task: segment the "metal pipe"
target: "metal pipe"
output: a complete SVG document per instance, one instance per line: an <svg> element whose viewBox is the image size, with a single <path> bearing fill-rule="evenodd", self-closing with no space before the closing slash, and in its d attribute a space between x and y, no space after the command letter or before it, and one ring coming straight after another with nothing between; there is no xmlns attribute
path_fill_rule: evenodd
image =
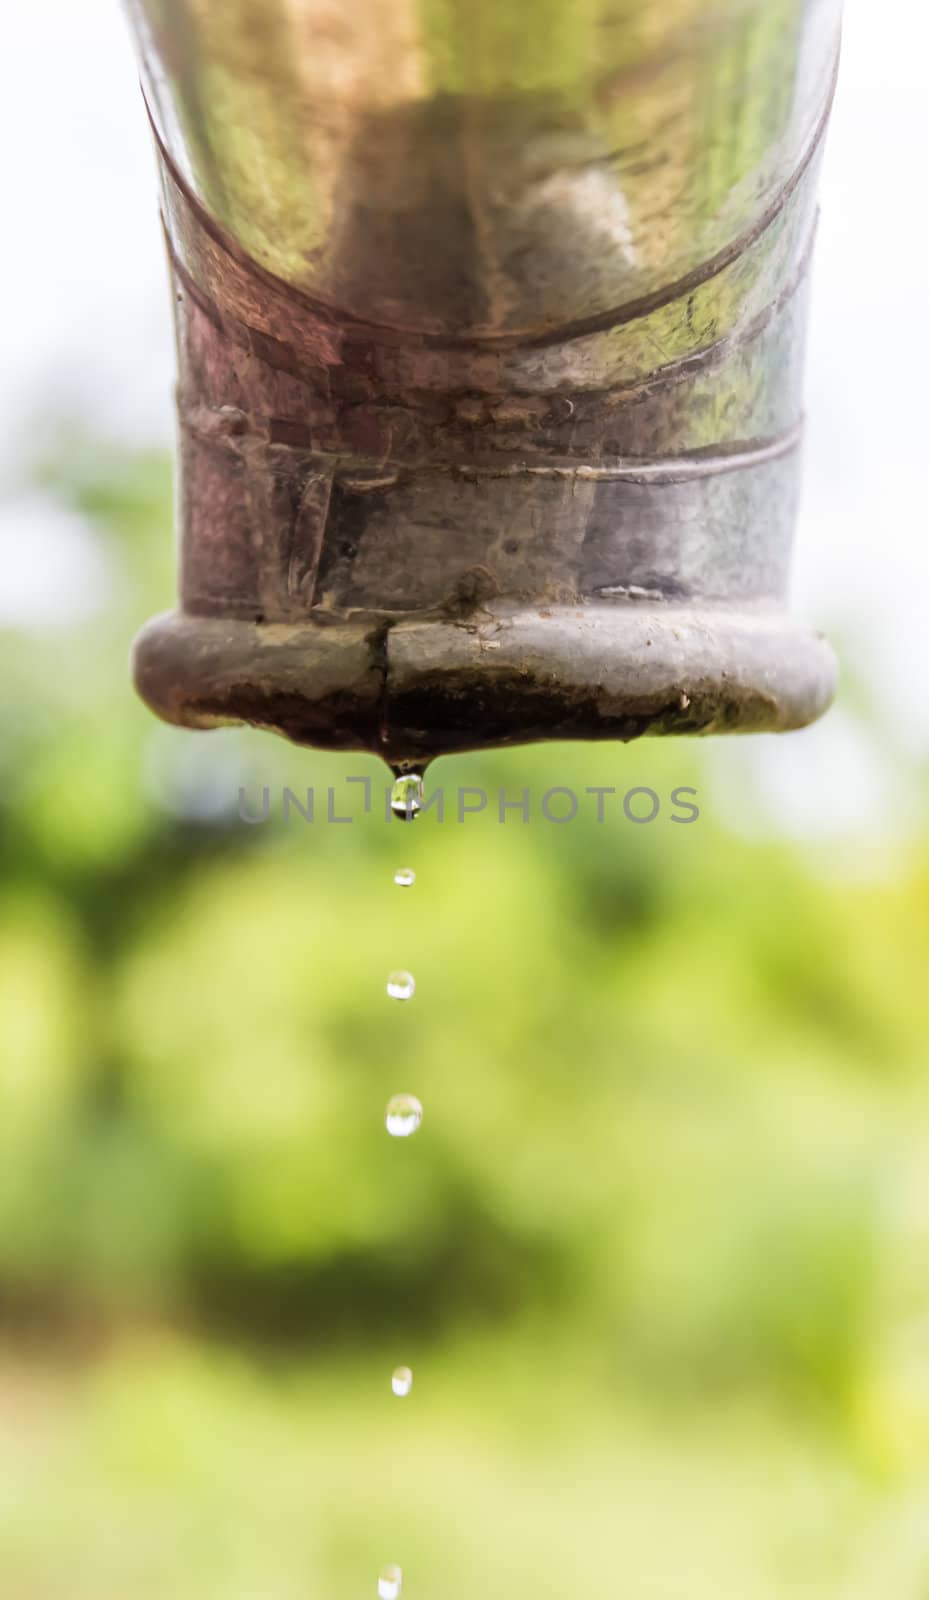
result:
<svg viewBox="0 0 929 1600"><path fill-rule="evenodd" d="M180 609L147 627L136 646L137 686L161 716L192 726L243 719L319 746L377 749L391 760L527 739L796 727L821 713L833 692L829 648L791 621L785 606L798 477L803 332L819 158L836 69L840 0L354 0L130 0L162 173L163 211L175 295L180 377Z"/></svg>

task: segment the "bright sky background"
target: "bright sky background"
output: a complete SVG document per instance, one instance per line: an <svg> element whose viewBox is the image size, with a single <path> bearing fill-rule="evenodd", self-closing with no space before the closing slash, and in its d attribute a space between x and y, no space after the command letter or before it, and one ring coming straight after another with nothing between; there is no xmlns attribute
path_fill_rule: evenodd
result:
<svg viewBox="0 0 929 1600"><path fill-rule="evenodd" d="M854 651L854 671L878 693L898 742L929 753L929 697L922 689L929 667L929 545L925 485L929 447L924 441L929 343L924 297L929 9L912 0L847 0L844 60L826 157L807 373L806 477L795 569L795 608ZM115 0L31 0L6 10L0 74L0 144L6 157L7 244L0 268L4 306L0 408L0 619L53 621L89 600L94 576L92 559L67 517L15 483L22 447L52 410L80 416L105 430L145 441L171 439L174 354L151 149L126 24ZM720 771L750 765L780 822L805 834L895 830L904 825L892 763L883 765L841 708L816 729L786 740L730 741Z"/></svg>

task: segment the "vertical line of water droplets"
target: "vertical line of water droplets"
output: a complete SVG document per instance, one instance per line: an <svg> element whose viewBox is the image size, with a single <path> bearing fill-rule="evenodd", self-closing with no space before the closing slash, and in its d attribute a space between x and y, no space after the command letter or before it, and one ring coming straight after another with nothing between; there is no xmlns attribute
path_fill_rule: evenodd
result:
<svg viewBox="0 0 929 1600"><path fill-rule="evenodd" d="M385 1110L385 1128L391 1137L401 1139L409 1138L419 1129L423 1116L423 1107L417 1096L407 1091L401 1090L391 1095ZM422 776L405 768L396 773L390 796L390 809L394 817L405 822L414 821L421 807L423 787ZM388 1563L380 1569L377 1586L378 1600L400 1600L403 1583L403 1570L397 1563ZM386 984L387 996L402 1003L411 999L415 992L415 979L410 971L398 969L390 972ZM391 1389L394 1396L404 1398L410 1394L413 1384L413 1372L409 1366L397 1366L391 1374ZM394 871L393 884L402 889L411 888L415 882L415 873L412 868L402 867Z"/></svg>

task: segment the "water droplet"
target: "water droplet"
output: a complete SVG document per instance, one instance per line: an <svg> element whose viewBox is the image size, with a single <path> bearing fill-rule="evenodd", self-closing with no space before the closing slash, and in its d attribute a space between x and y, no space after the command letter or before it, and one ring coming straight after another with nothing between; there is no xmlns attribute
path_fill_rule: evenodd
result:
<svg viewBox="0 0 929 1600"><path fill-rule="evenodd" d="M397 819L408 822L415 820L422 806L423 792L423 780L421 774L414 772L400 772L395 778L391 788L390 801L391 812Z"/></svg>
<svg viewBox="0 0 929 1600"><path fill-rule="evenodd" d="M402 1588L402 1569L397 1564L389 1564L382 1568L378 1578L377 1593L380 1600L399 1600Z"/></svg>
<svg viewBox="0 0 929 1600"><path fill-rule="evenodd" d="M407 1138L417 1131L421 1124L423 1116L423 1107L418 1098L410 1094L401 1093L393 1096L386 1107L385 1124L388 1132L392 1137Z"/></svg>
<svg viewBox="0 0 929 1600"><path fill-rule="evenodd" d="M387 994L392 998L403 1001L409 1000L415 992L415 981L411 973L401 970L390 972L387 980L386 987Z"/></svg>
<svg viewBox="0 0 929 1600"><path fill-rule="evenodd" d="M411 868L406 867L400 868L395 871L393 880L396 886L408 887L413 885L415 881L415 871Z"/></svg>
<svg viewBox="0 0 929 1600"><path fill-rule="evenodd" d="M391 1378L391 1387L394 1395L400 1397L406 1397L411 1391L413 1383L413 1373L409 1367L402 1366L395 1369Z"/></svg>

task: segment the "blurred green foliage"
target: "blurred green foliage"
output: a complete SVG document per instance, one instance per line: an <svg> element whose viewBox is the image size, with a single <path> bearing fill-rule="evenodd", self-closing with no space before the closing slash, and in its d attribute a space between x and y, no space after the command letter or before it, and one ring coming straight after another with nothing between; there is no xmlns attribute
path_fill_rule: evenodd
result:
<svg viewBox="0 0 929 1600"><path fill-rule="evenodd" d="M711 802L712 748L684 744L534 749L443 761L428 783L531 793L535 816L388 825L382 811L386 770L368 757L326 757L235 729L205 736L157 727L131 694L125 660L131 633L172 594L169 465L160 457L127 455L64 439L41 482L80 514L104 561L105 591L85 621L4 637L0 823L0 1546L5 1592L19 1600L143 1597L334 1600L369 1591L382 1560L403 1561L410 1595L513 1597L600 1589L655 1600L795 1597L924 1600L929 1588L929 1521L918 1512L929 1468L929 1094L927 1090L929 849L916 838L881 875L819 872L800 849L735 834ZM631 825L614 805L599 825L591 803L569 827L544 822L535 804L547 787L697 788L699 823ZM385 1137L382 1108L402 1088L424 1100L423 1130L404 1145ZM318 821L279 820L282 786L316 790ZM413 1004L391 1004L383 980L398 965L417 975ZM275 798L269 823L247 827L237 815L240 787L254 810L265 784ZM404 1359L418 1374L408 1403L389 1396L389 1370ZM378 802L364 819L348 775L370 776ZM355 822L324 821L328 785ZM413 890L392 885L397 865L416 868Z"/></svg>

